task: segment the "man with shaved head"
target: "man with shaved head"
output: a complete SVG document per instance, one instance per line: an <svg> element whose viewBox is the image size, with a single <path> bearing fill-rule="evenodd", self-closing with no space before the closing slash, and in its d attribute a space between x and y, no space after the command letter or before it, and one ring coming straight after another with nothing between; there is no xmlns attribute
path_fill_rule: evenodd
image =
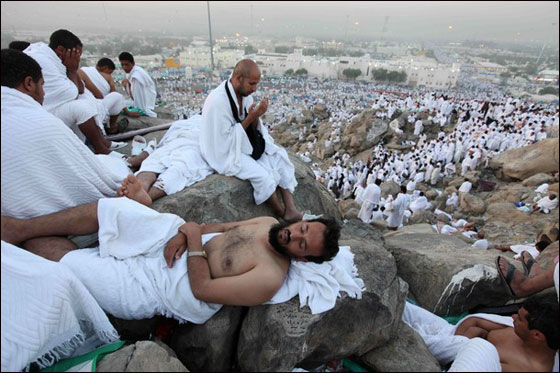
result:
<svg viewBox="0 0 560 373"><path fill-rule="evenodd" d="M202 113L203 121L200 138L200 146L202 155L206 161L216 172L244 180L249 180L254 190L254 198L257 205L267 202L271 204L276 214L286 220L301 220L302 215L297 209L293 200L293 193L297 184L294 172L294 167L290 161L287 152L276 144L259 118L266 113L268 106L268 98L264 98L258 105L254 103L251 94L255 92L261 77L260 69L255 62L249 59L245 59L238 62L230 79L223 82L209 94L203 107ZM283 198L284 207L275 191L279 189Z"/></svg>

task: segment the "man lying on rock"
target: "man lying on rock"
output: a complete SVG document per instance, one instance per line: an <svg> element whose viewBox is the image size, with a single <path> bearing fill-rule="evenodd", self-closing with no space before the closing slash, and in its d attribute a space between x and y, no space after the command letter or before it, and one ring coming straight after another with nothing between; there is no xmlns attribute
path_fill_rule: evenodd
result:
<svg viewBox="0 0 560 373"><path fill-rule="evenodd" d="M224 305L253 306L269 301L282 286L292 259L320 263L331 260L338 252L339 226L333 220L321 219L280 224L273 217L261 217L239 222L208 224L187 223L176 215L157 212L133 200L137 193L145 193L137 180L128 184L128 198L105 199L32 219L15 219L2 216L2 240L17 245L25 244L25 249L50 260L61 262L68 266L85 285L103 309L115 316L127 319L149 318L157 314L202 324ZM99 248L78 249L65 238L56 236L88 234L99 231Z"/></svg>
<svg viewBox="0 0 560 373"><path fill-rule="evenodd" d="M558 348L559 327L558 320L558 305L556 293L549 296L533 297L526 300L517 313L510 317L480 313L467 316L455 325L451 325L444 319L424 309L407 302L403 314L403 320L420 334L431 352L442 365L446 365L454 361L449 371L553 371Z"/></svg>

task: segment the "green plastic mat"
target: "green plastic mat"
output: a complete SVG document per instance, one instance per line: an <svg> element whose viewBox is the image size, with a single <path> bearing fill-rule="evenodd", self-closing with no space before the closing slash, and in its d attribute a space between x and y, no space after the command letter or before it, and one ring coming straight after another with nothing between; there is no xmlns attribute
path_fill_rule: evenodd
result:
<svg viewBox="0 0 560 373"><path fill-rule="evenodd" d="M120 341L102 346L86 354L62 360L51 366L40 370L40 372L65 372L69 371L74 372L95 372L97 363L104 355L118 350L125 345L126 341Z"/></svg>
<svg viewBox="0 0 560 373"><path fill-rule="evenodd" d="M459 315L443 317L443 318L451 324L454 325L456 325L460 320L469 315L469 313L467 312L465 312Z"/></svg>
<svg viewBox="0 0 560 373"><path fill-rule="evenodd" d="M343 361L343 366L347 369L352 372L370 372L365 368L363 367L359 364L347 358L344 358Z"/></svg>

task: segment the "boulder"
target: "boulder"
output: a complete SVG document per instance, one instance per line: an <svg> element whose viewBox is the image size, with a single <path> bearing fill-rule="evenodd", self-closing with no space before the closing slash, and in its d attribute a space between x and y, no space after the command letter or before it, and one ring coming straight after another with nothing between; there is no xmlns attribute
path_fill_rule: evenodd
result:
<svg viewBox="0 0 560 373"><path fill-rule="evenodd" d="M150 341L139 341L132 345L127 346L115 352L106 355L97 365L97 372L188 372L185 366L175 357L173 353L154 342Z"/></svg>
<svg viewBox="0 0 560 373"><path fill-rule="evenodd" d="M339 211L343 219L356 219L361 208L361 207L355 200L351 199L346 199L348 200L339 200L338 205Z"/></svg>
<svg viewBox="0 0 560 373"><path fill-rule="evenodd" d="M460 195L460 211L466 214L471 215L480 215L484 213L486 209L486 205L484 201L479 197L468 193Z"/></svg>
<svg viewBox="0 0 560 373"><path fill-rule="evenodd" d="M345 126L340 137L342 146L350 151L350 155L354 156L361 152L371 148L380 141L387 132L389 125L375 116L375 111L371 110L366 110Z"/></svg>
<svg viewBox="0 0 560 373"><path fill-rule="evenodd" d="M326 105L322 103L318 103L314 105L313 112L314 116L318 118L320 120L326 120L329 118L329 114Z"/></svg>
<svg viewBox="0 0 560 373"><path fill-rule="evenodd" d="M334 308L327 312L312 315L308 307L299 308L299 301L295 298L283 304L258 306L250 308L241 328L237 353L239 368L243 371L291 371L296 365L308 369L318 366L331 360L348 356L353 354L362 355L375 348L386 344L394 334L399 326L408 286L396 274L396 266L392 257L382 246L382 238L377 230L357 220L351 220L342 230L341 245L349 245L355 255L354 259L360 277L364 280L365 288L361 300L351 298L344 294L338 300Z"/></svg>
<svg viewBox="0 0 560 373"><path fill-rule="evenodd" d="M437 372L442 370L438 362L430 352L421 336L413 329L405 323L401 321L396 335L388 344L377 348L360 357L362 362L377 372Z"/></svg>
<svg viewBox="0 0 560 373"><path fill-rule="evenodd" d="M170 345L176 353L181 362L192 371L227 371L232 370L234 364L239 328L246 311L245 307L225 306L205 323L200 325L188 323L180 326L175 329Z"/></svg>
<svg viewBox="0 0 560 373"><path fill-rule="evenodd" d="M420 211L415 211L409 219L409 224L420 224L424 223L429 224L435 224L436 220L434 213L428 210L422 210Z"/></svg>
<svg viewBox="0 0 560 373"><path fill-rule="evenodd" d="M214 174L201 181L175 194L159 199L151 207L160 212L177 214L187 221L206 222L226 222L244 220L260 216L274 216L272 208L266 203L256 206L253 197L253 189L249 181L243 181L233 177ZM298 183L294 195L294 200L297 207L303 211L307 210L314 214L322 214L333 218L340 222L341 218L336 204L326 187L316 180L312 170L299 157L290 155L291 160L295 167L295 172Z"/></svg>
<svg viewBox="0 0 560 373"><path fill-rule="evenodd" d="M490 164L493 167L500 167L504 176L517 180L523 180L539 173L546 173L559 171L559 143L557 138L543 140L528 146L506 151L493 158Z"/></svg>
<svg viewBox="0 0 560 373"><path fill-rule="evenodd" d="M542 214L538 213L530 214L517 210L513 203L493 203L488 205L486 212L484 216L486 223L483 228L487 238L491 243L498 244L521 244L534 243L538 233L549 223L558 221L558 214Z"/></svg>
<svg viewBox="0 0 560 373"><path fill-rule="evenodd" d="M442 235L435 233L415 233L419 231L427 232L432 227L421 225L417 229L409 228L385 234L386 247L393 255L397 261L398 273L409 285L410 292L424 308L441 316L456 315L472 309L480 305L495 306L505 304L509 298L503 288L494 262L496 257L496 252L477 249L469 245L458 238L450 235ZM515 265L521 268L518 261Z"/></svg>
<svg viewBox="0 0 560 373"><path fill-rule="evenodd" d="M539 173L539 174L534 175L524 180L523 179L522 185L527 186L539 186L542 184L546 183L551 184L554 182L554 178L552 175L543 173Z"/></svg>
<svg viewBox="0 0 560 373"><path fill-rule="evenodd" d="M396 199L397 194L400 192L400 186L392 180L389 181L383 182L380 186L381 191L381 195L384 199L385 198L389 195L393 195Z"/></svg>

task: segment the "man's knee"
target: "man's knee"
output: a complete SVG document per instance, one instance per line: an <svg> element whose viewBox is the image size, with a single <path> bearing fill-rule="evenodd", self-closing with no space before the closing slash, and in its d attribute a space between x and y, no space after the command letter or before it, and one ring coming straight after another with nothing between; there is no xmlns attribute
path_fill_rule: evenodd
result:
<svg viewBox="0 0 560 373"><path fill-rule="evenodd" d="M57 262L66 254L71 251L77 249L77 246L70 240L64 237L54 237L44 237L36 238L25 241L22 245L24 249L49 260Z"/></svg>

